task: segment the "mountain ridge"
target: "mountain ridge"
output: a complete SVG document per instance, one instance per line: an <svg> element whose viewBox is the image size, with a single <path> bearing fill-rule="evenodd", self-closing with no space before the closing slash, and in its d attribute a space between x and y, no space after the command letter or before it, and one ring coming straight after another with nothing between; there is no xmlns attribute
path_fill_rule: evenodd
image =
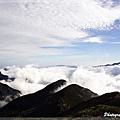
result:
<svg viewBox="0 0 120 120"><path fill-rule="evenodd" d="M2 108L2 112L5 111L9 113L9 112L11 113L15 112L14 116L15 116L19 113L20 113L24 116L33 116L31 117L39 116L45 117L43 116L56 116L60 113L64 111L69 109L75 105L76 105L79 103L97 96L99 96L95 93L94 93L88 89L87 89L75 84L72 84L68 86L57 92L54 92L55 89L60 86L66 83L66 81L64 80L59 80L57 81L52 83L47 86L43 89L36 92L35 93L26 95L16 99L12 101ZM29 111L28 113L24 114L23 111ZM85 91L87 95L87 96L83 94L83 91ZM7 115L10 116L12 116L12 114ZM49 111L47 110L49 107ZM29 110L33 109L32 110L32 111ZM38 111L40 112L35 112Z"/></svg>
<svg viewBox="0 0 120 120"><path fill-rule="evenodd" d="M120 65L120 62L116 62L114 63L102 65L98 65L97 67L104 67L105 66L106 67L111 66Z"/></svg>
<svg viewBox="0 0 120 120"><path fill-rule="evenodd" d="M73 84L69 85L62 89L56 92L56 88L57 89L61 86L66 84L66 80L61 79L59 80L54 82L48 85L44 88L43 89L31 94L25 95L21 97L17 98L6 105L0 110L0 116L3 117L81 117L88 116L86 117L92 116L96 117L97 116L103 116L105 111L109 112L118 113L120 112L120 92L115 91L115 92L106 93L102 95L99 95L86 88L83 87L76 84ZM94 114L94 109L97 112L95 113Z"/></svg>

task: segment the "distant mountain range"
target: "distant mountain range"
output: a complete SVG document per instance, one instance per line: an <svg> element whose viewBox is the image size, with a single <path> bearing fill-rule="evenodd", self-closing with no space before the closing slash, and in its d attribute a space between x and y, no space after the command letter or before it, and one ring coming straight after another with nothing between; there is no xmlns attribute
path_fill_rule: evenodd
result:
<svg viewBox="0 0 120 120"><path fill-rule="evenodd" d="M73 65L57 65L57 67L68 67L73 68L77 68L79 66L73 66L75 65L71 66Z"/></svg>
<svg viewBox="0 0 120 120"><path fill-rule="evenodd" d="M107 66L111 66L120 65L120 62L115 62L117 63L107 64L103 65L93 66L94 67L100 67ZM77 68L79 66L75 66L73 65L74 66L68 65L58 65L55 67L66 67L73 68Z"/></svg>
<svg viewBox="0 0 120 120"><path fill-rule="evenodd" d="M111 66L120 65L120 62L116 62L118 63L107 64L103 65L98 65L98 67L107 66Z"/></svg>
<svg viewBox="0 0 120 120"><path fill-rule="evenodd" d="M120 65L120 62L116 62L118 63L108 64L104 65L106 66L111 66Z"/></svg>
<svg viewBox="0 0 120 120"><path fill-rule="evenodd" d="M95 116L103 116L105 112L120 113L120 93L118 92L107 93L103 95L99 96L99 95L86 88L80 86L76 84L72 84L68 86L57 92L56 91L59 87L65 84L67 82L64 80L59 80L57 81L52 83L47 86L43 89L36 92L35 93L26 95L13 100L2 108L0 112L0 116L3 117L79 117L90 116L88 117Z"/></svg>

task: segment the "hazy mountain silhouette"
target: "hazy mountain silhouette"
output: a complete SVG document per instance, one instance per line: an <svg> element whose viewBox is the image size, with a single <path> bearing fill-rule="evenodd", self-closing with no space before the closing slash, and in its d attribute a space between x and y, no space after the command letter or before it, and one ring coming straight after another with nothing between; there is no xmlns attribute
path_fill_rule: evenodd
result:
<svg viewBox="0 0 120 120"><path fill-rule="evenodd" d="M103 67L106 66L104 67L111 66L120 65L120 62L115 62L117 63L108 64L95 66L93 67Z"/></svg>
<svg viewBox="0 0 120 120"><path fill-rule="evenodd" d="M93 117L99 116L103 116L105 112L110 112L116 114L114 113L119 114L120 112L120 93L118 92L110 92L112 93L107 93L97 97L91 99L87 101L81 103L76 106L75 106L69 110L61 114L61 116L72 116L76 117L91 116L95 116Z"/></svg>

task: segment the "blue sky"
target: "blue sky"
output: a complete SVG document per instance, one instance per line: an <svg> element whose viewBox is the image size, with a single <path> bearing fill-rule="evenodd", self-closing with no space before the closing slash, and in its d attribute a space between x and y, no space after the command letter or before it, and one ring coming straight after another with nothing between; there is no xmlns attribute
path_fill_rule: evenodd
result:
<svg viewBox="0 0 120 120"><path fill-rule="evenodd" d="M36 0L12 0L8 2L7 0L0 0L0 61L0 67L4 67L8 65L18 65L23 66L27 64L38 64L41 66L47 66L64 64L65 65L97 65L116 62L120 61L119 53L120 49L120 0L60 0L40 0L42 1Z"/></svg>

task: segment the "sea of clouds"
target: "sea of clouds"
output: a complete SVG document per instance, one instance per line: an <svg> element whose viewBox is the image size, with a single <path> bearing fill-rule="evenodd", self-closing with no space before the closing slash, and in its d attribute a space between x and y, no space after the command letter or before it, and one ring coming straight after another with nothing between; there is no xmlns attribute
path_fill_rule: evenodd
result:
<svg viewBox="0 0 120 120"><path fill-rule="evenodd" d="M83 66L57 66L41 68L39 66L35 65L26 65L25 67L13 66L7 66L6 68L0 69L3 75L4 74L9 76L9 78L16 78L12 81L13 80L4 81L6 80L1 80L1 82L8 85L13 88L17 89L21 91L23 95L37 91L43 88L50 83L51 83L60 79L63 79L67 81L67 82L66 86L72 84L77 84L81 86L85 87L100 95L105 93L107 92L120 91L120 67L119 65L113 66L103 66L99 67Z"/></svg>

